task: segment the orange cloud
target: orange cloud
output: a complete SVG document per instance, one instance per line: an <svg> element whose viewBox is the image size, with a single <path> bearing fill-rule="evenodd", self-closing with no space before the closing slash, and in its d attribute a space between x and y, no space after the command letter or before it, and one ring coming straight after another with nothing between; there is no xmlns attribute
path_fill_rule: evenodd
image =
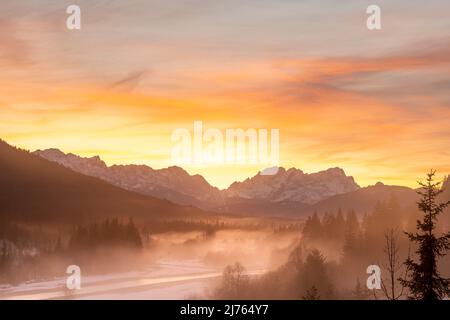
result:
<svg viewBox="0 0 450 320"><path fill-rule="evenodd" d="M37 81L16 73L12 76L0 75L0 136L12 143L31 149L53 147L90 156L98 153L109 163L145 163L154 167L170 166L171 131L182 126L191 129L194 120L202 120L206 126L224 130L228 128L280 128L281 164L312 171L338 166L342 167L362 185L371 184L379 180L413 186L422 173L432 167L450 173L448 146L450 142L450 109L436 101L445 101L449 92L441 88L436 94L410 92L408 96L401 94L392 97L384 94L385 87L373 93L372 86L381 83L402 92L404 85L379 76L396 75L406 72L414 73L413 78L425 87L432 87L436 84L426 82L425 72L438 72L444 80L449 67L450 57L448 48L416 54L398 54L373 58L351 57L288 59L234 60L223 64L203 62L199 73L188 67L180 70L157 70L132 72L101 83L78 78L61 81ZM243 179L261 169L257 166L198 167L186 168L193 173L205 174L209 181L223 187L237 179ZM165 86L153 78L168 80L171 86ZM408 106L410 99L415 99L415 107Z"/></svg>

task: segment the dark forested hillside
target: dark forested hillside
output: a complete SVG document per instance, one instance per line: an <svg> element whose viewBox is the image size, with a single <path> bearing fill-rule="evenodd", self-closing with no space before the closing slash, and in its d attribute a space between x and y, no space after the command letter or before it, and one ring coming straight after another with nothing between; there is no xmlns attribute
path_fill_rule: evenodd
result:
<svg viewBox="0 0 450 320"><path fill-rule="evenodd" d="M367 187L348 193L334 196L313 205L310 211L316 211L320 213L328 211L336 211L337 209L341 209L345 211L354 210L359 215L363 216L363 215L371 212L377 203L389 201L393 196L404 207L408 208L414 206L418 198L416 192L411 188L400 186L390 186L379 183L375 185Z"/></svg>
<svg viewBox="0 0 450 320"><path fill-rule="evenodd" d="M206 215L202 210L191 207L176 205L167 201L140 195L115 187L101 180L80 174L34 155L26 151L17 149L0 140L0 216L4 219L38 223L51 222L78 222L100 216L134 217L138 220L177 217L189 217Z"/></svg>

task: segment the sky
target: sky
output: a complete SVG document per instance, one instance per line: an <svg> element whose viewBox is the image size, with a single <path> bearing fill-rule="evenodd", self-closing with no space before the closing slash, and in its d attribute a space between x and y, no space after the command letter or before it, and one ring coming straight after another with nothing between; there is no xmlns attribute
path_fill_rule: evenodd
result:
<svg viewBox="0 0 450 320"><path fill-rule="evenodd" d="M306 172L315 172L332 167L341 167L362 186L383 182L414 187L431 167L442 175L450 173L450 1L377 1L217 0L83 1L21 1L3 0L0 6L0 137L9 143L30 150L55 148L85 156L100 155L108 165L136 163L162 168L174 165L170 155L174 145L170 135L178 128L193 130L193 121L202 121L205 128L230 129L280 129L280 166L296 167ZM260 165L185 165L190 174L200 173L213 185L224 188L234 181L252 176L262 169ZM81 7L81 30L66 29L66 8L73 3ZM381 7L381 30L368 30L366 9L371 3Z"/></svg>

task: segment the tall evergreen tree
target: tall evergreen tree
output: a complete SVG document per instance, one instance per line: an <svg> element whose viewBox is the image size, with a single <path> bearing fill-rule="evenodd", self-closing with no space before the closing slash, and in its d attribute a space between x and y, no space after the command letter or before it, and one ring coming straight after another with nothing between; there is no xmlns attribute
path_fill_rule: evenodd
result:
<svg viewBox="0 0 450 320"><path fill-rule="evenodd" d="M307 219L304 226L303 231L303 233L306 238L313 239L317 239L321 238L322 234L322 224L317 212L313 212L315 213Z"/></svg>
<svg viewBox="0 0 450 320"><path fill-rule="evenodd" d="M335 224L336 231L340 238L343 239L345 236L345 219L341 209L340 207L336 215Z"/></svg>
<svg viewBox="0 0 450 320"><path fill-rule="evenodd" d="M346 215L345 222L345 233L351 232L355 234L357 234L359 231L359 227L360 227L358 219L354 210L350 210Z"/></svg>
<svg viewBox="0 0 450 320"><path fill-rule="evenodd" d="M303 267L300 272L300 288L302 291L302 297L308 296L310 300L314 295L317 299L322 296L325 299L331 299L333 292L333 286L332 279L329 275L329 266L327 263L325 258L318 250L314 249L306 258Z"/></svg>
<svg viewBox="0 0 450 320"><path fill-rule="evenodd" d="M357 259L359 255L358 247L357 236L352 230L348 230L345 236L343 247L342 249L343 255L343 263L346 264L350 264L354 263L355 259Z"/></svg>
<svg viewBox="0 0 450 320"><path fill-rule="evenodd" d="M336 225L336 218L333 214L329 213L326 213L323 217L322 219L323 235L328 239L335 241L337 236L340 236L337 234Z"/></svg>
<svg viewBox="0 0 450 320"><path fill-rule="evenodd" d="M441 257L445 255L447 250L450 249L450 232L444 235L437 236L434 230L437 222L437 218L450 203L450 201L443 203L437 203L436 198L443 191L440 188L441 182L434 182L435 171L433 169L427 176L426 183L419 182L422 187L418 192L422 197L418 204L419 209L423 214L423 219L417 221L417 233L406 233L411 241L417 243L418 247L417 252L419 261L416 262L409 258L404 262L409 271L409 276L400 280L410 291L410 298L424 300L435 300L442 299L450 295L450 280L440 276L437 265L437 260Z"/></svg>

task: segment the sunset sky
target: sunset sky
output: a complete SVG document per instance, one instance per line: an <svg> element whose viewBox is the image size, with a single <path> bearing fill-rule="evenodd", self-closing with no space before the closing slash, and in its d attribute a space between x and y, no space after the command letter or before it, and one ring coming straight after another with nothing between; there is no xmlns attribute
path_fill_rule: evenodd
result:
<svg viewBox="0 0 450 320"><path fill-rule="evenodd" d="M280 164L285 167L296 167L306 172L314 172L331 167L341 167L362 186L378 182L413 186L431 166L444 175L450 172L450 1L445 1L369 1L226 0L58 1L23 1L3 0L0 5L0 137L9 143L29 150L55 148L85 156L99 155L109 164L143 163L155 168L171 166L172 132L179 127L191 129L195 120L203 121L205 128L280 129ZM185 167L189 173L201 173L211 184L221 187L253 175L262 168L255 166L229 165L230 166ZM382 30L372 32L366 28L366 7L374 3L381 7ZM82 30L66 29L66 6L77 3L81 8Z"/></svg>

